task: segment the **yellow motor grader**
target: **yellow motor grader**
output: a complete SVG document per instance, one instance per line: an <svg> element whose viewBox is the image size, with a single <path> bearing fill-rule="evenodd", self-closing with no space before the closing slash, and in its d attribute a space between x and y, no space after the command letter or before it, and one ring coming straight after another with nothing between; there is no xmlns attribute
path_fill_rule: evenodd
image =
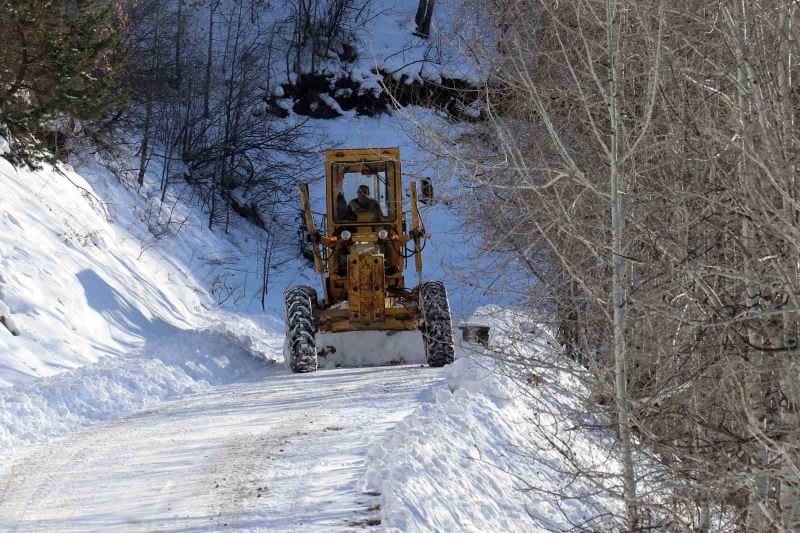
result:
<svg viewBox="0 0 800 533"><path fill-rule="evenodd" d="M300 185L300 200L312 246L315 269L322 279L323 298L319 300L315 289L308 286L293 287L285 292L287 362L292 372L314 372L318 367L316 332L333 333L376 330L395 331L421 330L427 361L431 366L442 366L454 360L453 336L449 305L444 284L438 281L422 281L422 245L426 235L420 220L416 182L410 184L411 225L408 229L402 199L401 167L399 148L326 150L326 227L324 234L316 229L310 202L307 182ZM413 257L418 281L416 287L407 289L404 269ZM430 192L429 182L422 186Z"/></svg>

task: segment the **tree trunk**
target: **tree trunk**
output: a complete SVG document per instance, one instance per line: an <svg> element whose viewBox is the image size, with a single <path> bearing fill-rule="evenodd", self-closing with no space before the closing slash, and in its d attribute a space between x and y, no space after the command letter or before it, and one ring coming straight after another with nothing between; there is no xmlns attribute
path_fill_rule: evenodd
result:
<svg viewBox="0 0 800 533"><path fill-rule="evenodd" d="M415 22L417 25L416 34L426 39L430 33L430 29L434 7L435 0L419 0L417 11L415 17Z"/></svg>
<svg viewBox="0 0 800 533"><path fill-rule="evenodd" d="M175 49L175 85L178 92L182 91L182 43L184 36L184 21L183 10L184 0L178 0L177 5L178 9L177 14L177 25Z"/></svg>
<svg viewBox="0 0 800 533"><path fill-rule="evenodd" d="M261 302L262 310L265 310L265 300L269 290L270 272L275 240L273 237L272 233L274 222L274 210L269 213L269 218L268 227L265 233L267 241L265 247L263 261L262 279Z"/></svg>
<svg viewBox="0 0 800 533"><path fill-rule="evenodd" d="M795 368L793 360L797 358L798 342L798 326L796 313L785 313L783 320L783 344L789 351L780 370L780 389L786 399L781 405L780 420L781 427L786 428L781 446L785 451L780 481L780 506L783 514L781 523L791 531L800 531L800 477L796 469L800 462L800 443L794 440L795 436L789 428L800 428L800 401ZM783 140L782 161L783 167L786 171L786 186L793 200L797 199L796 178L791 171L791 140L795 126L791 100L792 81L791 77L793 60L789 40L793 35L795 6L784 5L779 16L779 25L781 36L778 79ZM796 245L790 241L787 244L787 257L789 265L789 275L792 280L797 280L800 272L800 256ZM797 213L791 201L783 200L786 227L793 227L797 225ZM799 302L794 287L790 285L788 304L797 307Z"/></svg>
<svg viewBox="0 0 800 533"><path fill-rule="evenodd" d="M153 113L153 92L158 84L158 71L159 65L158 52L160 45L160 2L157 8L154 32L152 64L152 73L151 77L152 85L147 94L147 98L141 148L140 161L137 180L139 187L143 186L147 163L149 159L149 146L151 133Z"/></svg>
<svg viewBox="0 0 800 533"><path fill-rule="evenodd" d="M203 116L205 120L208 120L210 113L210 98L211 76L213 56L213 38L214 18L215 12L219 4L219 0L211 0L209 7L208 32L208 38L207 55L206 68L203 92Z"/></svg>
<svg viewBox="0 0 800 533"><path fill-rule="evenodd" d="M149 142L153 108L152 95L148 94L146 106L145 117L141 147L141 151L140 158L137 183L140 188L143 185L148 159Z"/></svg>
<svg viewBox="0 0 800 533"><path fill-rule="evenodd" d="M747 527L753 531L765 531L767 527L766 510L768 506L769 477L767 471L767 451L762 439L766 421L766 409L761 376L764 360L763 352L751 348L762 344L762 340L751 324L747 332L749 346L742 379L746 394L744 410L753 442L749 450L750 472L747 512ZM724 7L731 39L734 43L734 52L737 64L737 108L735 113L741 150L738 157L737 172L742 191L750 198L754 185L746 153L753 147L748 111L751 106L751 95L745 50L747 33L742 30L747 24L747 13L743 4L734 3L734 14ZM745 299L746 307L754 316L761 307L760 290L757 280L756 265L752 257L758 246L752 221L744 216L741 227L744 259Z"/></svg>
<svg viewBox="0 0 800 533"><path fill-rule="evenodd" d="M28 51L28 41L26 33L21 24L18 21L14 23L17 35L19 39L21 51L19 63L14 81L6 92L0 98L0 111L7 100L12 98L22 86L26 77L28 66L30 63Z"/></svg>
<svg viewBox="0 0 800 533"><path fill-rule="evenodd" d="M618 115L617 101L618 81L618 52L620 20L616 0L607 0L607 41L609 62L608 73L608 107L611 130L609 151L612 255L613 348L615 372L615 392L618 424L623 470L624 496L628 513L628 526L630 531L635 531L638 527L639 518L634 467L633 463L629 405L627 386L626 367L625 323L626 319L624 278L626 266L626 261L623 252L623 236L625 225L621 192L623 185L619 170L619 136L621 132L621 121Z"/></svg>

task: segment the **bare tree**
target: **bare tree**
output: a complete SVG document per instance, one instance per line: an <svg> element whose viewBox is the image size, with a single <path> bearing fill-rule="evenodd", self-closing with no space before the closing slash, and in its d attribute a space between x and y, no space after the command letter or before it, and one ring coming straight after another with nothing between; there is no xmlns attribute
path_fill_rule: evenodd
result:
<svg viewBox="0 0 800 533"><path fill-rule="evenodd" d="M798 256L797 121L796 4L788 0L672 4L622 0L547 2L511 0L467 5L491 23L483 32L460 29L485 79L486 118L457 139L435 138L434 148L470 186L463 199L486 250L509 257L535 281L520 291L520 301L550 314L564 350L590 369L596 409L613 404L608 414L617 425L623 469L620 494L628 505L627 528L664 527L704 531L729 528L794 531L798 523L798 398L797 373L798 299ZM576 463L580 475L601 478L607 473ZM524 368L530 361L513 360Z"/></svg>
<svg viewBox="0 0 800 533"><path fill-rule="evenodd" d="M291 38L286 46L288 72L299 75L317 73L319 64L330 54L342 51L344 45L350 46L361 39L358 30L367 18L372 0L293 0L289 2L290 12L284 23L291 27Z"/></svg>

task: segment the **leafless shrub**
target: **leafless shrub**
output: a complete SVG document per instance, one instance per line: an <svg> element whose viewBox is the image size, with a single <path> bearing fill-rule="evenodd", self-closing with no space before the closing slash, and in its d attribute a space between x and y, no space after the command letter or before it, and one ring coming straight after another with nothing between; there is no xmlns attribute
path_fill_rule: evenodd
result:
<svg viewBox="0 0 800 533"><path fill-rule="evenodd" d="M490 28L465 36L483 74L488 119L452 143L450 138L436 138L437 156L447 158L470 192L461 198L485 248L508 258L508 271L523 270L535 281L520 301L550 313L562 348L591 372L595 406L617 422L621 459L629 465L621 477L630 531L643 529L647 513L664 529L705 531L735 527L756 531L795 531L800 525L800 434L797 348L798 326L798 179L797 4L788 0L700 3L571 0L564 2L505 0L474 5ZM645 469L636 458L647 456L658 469ZM576 472L591 477L592 468L576 468Z"/></svg>

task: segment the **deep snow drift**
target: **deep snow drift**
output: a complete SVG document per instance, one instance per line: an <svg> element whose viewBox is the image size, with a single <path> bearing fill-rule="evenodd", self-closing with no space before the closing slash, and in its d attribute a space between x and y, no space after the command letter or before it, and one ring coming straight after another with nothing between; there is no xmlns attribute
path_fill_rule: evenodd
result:
<svg viewBox="0 0 800 533"><path fill-rule="evenodd" d="M0 447L5 453L0 462L11 454L23 448L99 422L114 420L166 401L210 391L213 386L244 382L257 382L282 367L273 362L279 357L282 338L280 334L271 334L247 319L230 317L228 321L222 321L197 331L178 331L153 339L143 348L132 353L52 377L36 380L28 384L0 390Z"/></svg>

